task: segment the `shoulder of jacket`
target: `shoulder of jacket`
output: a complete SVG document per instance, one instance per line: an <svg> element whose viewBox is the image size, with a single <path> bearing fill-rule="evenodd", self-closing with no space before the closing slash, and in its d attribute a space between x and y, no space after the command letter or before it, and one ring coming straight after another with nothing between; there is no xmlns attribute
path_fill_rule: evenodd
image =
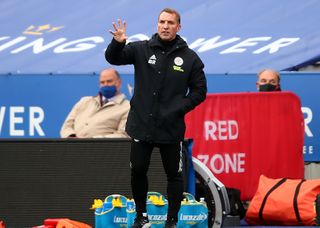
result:
<svg viewBox="0 0 320 228"><path fill-rule="evenodd" d="M97 96L85 96L81 98L80 97L79 104L80 102L83 103L87 103L91 101L99 101L99 97Z"/></svg>
<svg viewBox="0 0 320 228"><path fill-rule="evenodd" d="M130 104L129 100L127 99L125 94L123 93L121 93L117 95L115 101L115 103L122 104L128 104L126 103Z"/></svg>
<svg viewBox="0 0 320 228"><path fill-rule="evenodd" d="M129 47L130 46L138 46L147 44L149 41L150 40L138 40L140 41L136 41L128 42Z"/></svg>
<svg viewBox="0 0 320 228"><path fill-rule="evenodd" d="M194 58L196 60L200 60L201 61L200 57L199 56L196 51L195 51L191 49L187 46L186 46L184 50L185 50L187 54Z"/></svg>
<svg viewBox="0 0 320 228"><path fill-rule="evenodd" d="M123 105L128 107L129 109L130 107L130 102L125 96L122 102Z"/></svg>
<svg viewBox="0 0 320 228"><path fill-rule="evenodd" d="M130 101L129 100L125 98L123 101L123 102L125 105L130 107Z"/></svg>

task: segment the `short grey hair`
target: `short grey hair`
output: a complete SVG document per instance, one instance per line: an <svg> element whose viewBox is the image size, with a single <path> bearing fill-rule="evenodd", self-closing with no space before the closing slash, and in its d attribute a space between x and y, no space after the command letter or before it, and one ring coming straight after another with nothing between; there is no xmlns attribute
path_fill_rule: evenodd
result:
<svg viewBox="0 0 320 228"><path fill-rule="evenodd" d="M281 79L280 74L278 71L271 69L265 69L261 70L260 72L258 72L257 76L258 74L258 79L262 73L266 71L272 71L275 75L276 73L276 75L278 79L279 84L280 82L280 77Z"/></svg>

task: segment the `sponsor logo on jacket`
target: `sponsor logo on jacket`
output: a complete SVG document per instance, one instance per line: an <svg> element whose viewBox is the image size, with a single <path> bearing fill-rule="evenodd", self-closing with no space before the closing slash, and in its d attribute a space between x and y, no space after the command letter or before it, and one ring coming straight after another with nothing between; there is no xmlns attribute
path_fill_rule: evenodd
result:
<svg viewBox="0 0 320 228"><path fill-rule="evenodd" d="M157 60L155 55L153 55L149 58L148 63L154 65L156 64L156 60Z"/></svg>

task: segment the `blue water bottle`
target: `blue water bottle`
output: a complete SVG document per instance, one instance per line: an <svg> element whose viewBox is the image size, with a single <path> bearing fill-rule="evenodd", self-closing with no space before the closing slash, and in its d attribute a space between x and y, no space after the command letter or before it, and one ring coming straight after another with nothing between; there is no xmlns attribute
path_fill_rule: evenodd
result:
<svg viewBox="0 0 320 228"><path fill-rule="evenodd" d="M135 206L134 200L128 200L127 202L127 206L126 210L127 214L127 227L131 227L133 225L134 221L136 215Z"/></svg>
<svg viewBox="0 0 320 228"><path fill-rule="evenodd" d="M110 202L104 202L102 207L96 208L95 211L95 228L104 228L105 218L104 212L107 211L109 211L112 207L112 203Z"/></svg>
<svg viewBox="0 0 320 228"><path fill-rule="evenodd" d="M102 212L104 212L108 211L113 207L112 202L104 202L103 205Z"/></svg>

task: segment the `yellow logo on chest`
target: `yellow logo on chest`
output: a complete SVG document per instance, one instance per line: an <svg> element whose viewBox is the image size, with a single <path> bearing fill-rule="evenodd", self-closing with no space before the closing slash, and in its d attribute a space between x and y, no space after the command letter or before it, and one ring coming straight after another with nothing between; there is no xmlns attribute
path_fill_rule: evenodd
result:
<svg viewBox="0 0 320 228"><path fill-rule="evenodd" d="M176 71L184 72L184 70L180 67L182 66L179 66L173 65L173 70Z"/></svg>

